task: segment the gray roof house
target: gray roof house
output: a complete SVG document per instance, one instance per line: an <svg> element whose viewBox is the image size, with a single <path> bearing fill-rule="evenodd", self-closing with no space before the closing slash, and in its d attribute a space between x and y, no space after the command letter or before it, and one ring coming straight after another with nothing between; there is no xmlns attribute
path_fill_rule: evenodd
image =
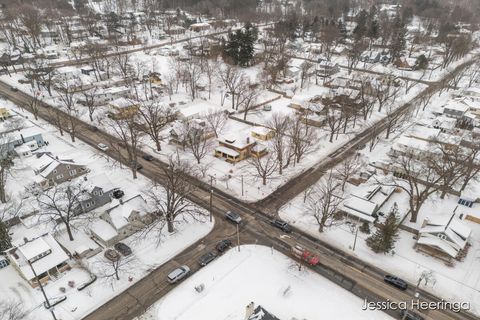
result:
<svg viewBox="0 0 480 320"><path fill-rule="evenodd" d="M35 183L42 188L48 188L52 186L60 184L85 174L89 171L85 165L76 164L72 159L61 159L57 156L54 156L50 153L42 153L38 158L38 164L34 171L36 175L35 179Z"/></svg>
<svg viewBox="0 0 480 320"><path fill-rule="evenodd" d="M86 181L91 181L91 183L87 185L85 192L82 196L77 207L74 209L76 214L86 213L99 208L111 202L115 188L112 183L104 173L93 177L85 177Z"/></svg>

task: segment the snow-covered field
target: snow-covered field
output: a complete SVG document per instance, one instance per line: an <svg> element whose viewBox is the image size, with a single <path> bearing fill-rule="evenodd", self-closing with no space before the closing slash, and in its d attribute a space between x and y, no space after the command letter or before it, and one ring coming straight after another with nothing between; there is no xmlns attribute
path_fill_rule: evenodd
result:
<svg viewBox="0 0 480 320"><path fill-rule="evenodd" d="M251 245L243 245L239 253L238 247L231 249L225 254L180 284L170 293L156 303L145 315L141 316L138 320L186 320L197 319L240 320L245 319L245 308L250 302L254 302L256 306L260 305L269 312L280 319L326 319L387 320L392 318L379 311L362 311L363 300L309 270L304 268L300 272L294 261L280 253L267 247ZM204 283L204 291L199 293L193 288Z"/></svg>

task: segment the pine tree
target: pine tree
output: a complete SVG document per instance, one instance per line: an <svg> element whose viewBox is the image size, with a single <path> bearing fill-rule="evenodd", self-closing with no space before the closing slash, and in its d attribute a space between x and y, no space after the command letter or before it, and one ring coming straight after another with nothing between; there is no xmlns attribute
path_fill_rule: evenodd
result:
<svg viewBox="0 0 480 320"><path fill-rule="evenodd" d="M385 221L378 226L376 232L366 240L367 245L376 253L387 253L393 250L395 246L395 243L398 238L398 221L397 217L398 211L398 207L396 203L395 203Z"/></svg>
<svg viewBox="0 0 480 320"><path fill-rule="evenodd" d="M8 233L8 229L4 222L0 220L0 252L1 252L10 248L11 246L11 242L10 237Z"/></svg>
<svg viewBox="0 0 480 320"><path fill-rule="evenodd" d="M248 66L251 62L254 56L254 45L257 40L258 36L258 30L248 22L244 27L244 28L233 33L229 33L228 38L227 44L225 46L224 51L225 55L231 59L233 63L238 64L242 66Z"/></svg>

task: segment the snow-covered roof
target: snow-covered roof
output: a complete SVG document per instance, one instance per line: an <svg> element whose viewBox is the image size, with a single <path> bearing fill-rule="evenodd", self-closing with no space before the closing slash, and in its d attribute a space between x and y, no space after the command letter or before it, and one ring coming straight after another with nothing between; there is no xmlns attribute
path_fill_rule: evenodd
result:
<svg viewBox="0 0 480 320"><path fill-rule="evenodd" d="M254 133L258 135L268 135L271 131L272 133L272 129L266 127L260 126L256 126L251 129L252 134L253 133Z"/></svg>
<svg viewBox="0 0 480 320"><path fill-rule="evenodd" d="M469 108L463 101L459 100L449 100L449 101L444 107L444 109L450 109L448 110L458 111L463 113L468 111L469 109Z"/></svg>
<svg viewBox="0 0 480 320"><path fill-rule="evenodd" d="M454 247L449 246L446 242L441 239L437 237L431 236L420 236L420 237L417 242L419 244L436 247L447 254L452 257L456 257L458 253L458 251L453 248Z"/></svg>
<svg viewBox="0 0 480 320"><path fill-rule="evenodd" d="M50 246L41 238L36 239L18 247L18 249L23 255L27 260L29 260L41 254L50 250Z"/></svg>
<svg viewBox="0 0 480 320"><path fill-rule="evenodd" d="M85 189L89 192L91 192L96 187L100 188L104 191L109 191L115 188L115 187L108 177L105 173L103 173L93 176L87 176L89 182Z"/></svg>
<svg viewBox="0 0 480 320"><path fill-rule="evenodd" d="M342 206L342 210L349 214L354 215L362 219L373 222L376 219L372 216L378 206L372 202L354 195L344 201Z"/></svg>
<svg viewBox="0 0 480 320"><path fill-rule="evenodd" d="M141 216L145 215L147 210L146 206L146 202L141 195L136 195L136 196L127 200L122 202L114 207L107 210L107 212L109 215L115 228L118 230L123 227L129 224L128 220L133 211L138 212Z"/></svg>
<svg viewBox="0 0 480 320"><path fill-rule="evenodd" d="M134 104L132 101L124 97L120 97L110 102L110 105L115 108L118 109L123 109L132 107Z"/></svg>
<svg viewBox="0 0 480 320"><path fill-rule="evenodd" d="M91 224L90 229L92 232L102 240L106 242L110 241L112 239L118 235L117 231L108 223L105 221L101 219L97 219Z"/></svg>
<svg viewBox="0 0 480 320"><path fill-rule="evenodd" d="M179 112L183 118L187 119L193 117L200 116L209 112L220 112L224 109L217 105L207 101L199 99L193 101L184 105L178 105Z"/></svg>
<svg viewBox="0 0 480 320"><path fill-rule="evenodd" d="M80 254L88 250L95 250L100 247L96 242L91 239L87 234L80 230L76 228L72 230L74 241L70 240L65 228L55 233L54 238L67 250L72 254L76 253Z"/></svg>
<svg viewBox="0 0 480 320"><path fill-rule="evenodd" d="M24 251L31 258L41 253L51 250L50 253L31 263L36 273L39 275L64 262L69 259L67 255L53 237L49 234L46 234L38 238L23 245L18 246L16 253L10 255L10 259L14 259L19 268L21 273L29 280L34 278L34 275L30 267L27 262L27 258L24 254ZM15 257L15 254L18 258Z"/></svg>
<svg viewBox="0 0 480 320"><path fill-rule="evenodd" d="M239 137L233 134L228 134L230 135L223 136L218 138L218 141L234 148L243 149L255 143L255 140L252 138L243 136Z"/></svg>
<svg viewBox="0 0 480 320"><path fill-rule="evenodd" d="M236 151L232 149L223 146L219 146L214 149L217 151L223 153L232 157L238 157L240 154Z"/></svg>
<svg viewBox="0 0 480 320"><path fill-rule="evenodd" d="M427 140L433 140L432 138L436 137L440 134L441 130L429 127L427 127L419 125L415 125L407 135L408 136L420 139Z"/></svg>
<svg viewBox="0 0 480 320"><path fill-rule="evenodd" d="M470 236L472 231L471 228L461 221L455 218L455 214L451 215L443 215L425 219L426 225L420 229L419 233L421 237L432 237L437 238L445 244L440 248L453 257L455 257L460 249L464 249ZM451 254L452 250L456 251L454 255ZM452 249L445 249L445 245ZM438 235L445 235L445 239L441 236Z"/></svg>

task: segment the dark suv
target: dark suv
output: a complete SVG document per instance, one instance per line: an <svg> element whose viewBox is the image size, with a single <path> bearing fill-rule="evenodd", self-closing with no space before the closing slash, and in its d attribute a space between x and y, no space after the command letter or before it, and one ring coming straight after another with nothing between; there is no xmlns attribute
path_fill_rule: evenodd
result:
<svg viewBox="0 0 480 320"><path fill-rule="evenodd" d="M121 242L114 244L114 248L118 251L124 256L128 256L132 254L132 251L130 247L125 244Z"/></svg>
<svg viewBox="0 0 480 320"><path fill-rule="evenodd" d="M232 244L232 242L230 240L226 239L221 241L216 245L216 247L217 251L221 253L222 253L228 249Z"/></svg>
<svg viewBox="0 0 480 320"><path fill-rule="evenodd" d="M409 311L401 310L400 311L400 315L402 316L402 320L405 313L406 311L407 313L407 314L405 318L407 320L424 320L424 318L412 311L408 310Z"/></svg>
<svg viewBox="0 0 480 320"><path fill-rule="evenodd" d="M200 257L199 262L199 263L201 266L205 266L216 258L216 256L213 252L209 252Z"/></svg>
<svg viewBox="0 0 480 320"><path fill-rule="evenodd" d="M278 219L275 219L270 222L271 225L276 227L287 233L290 233L292 230L288 223L282 220Z"/></svg>
<svg viewBox="0 0 480 320"><path fill-rule="evenodd" d="M408 284L404 280L391 275L387 275L384 277L384 281L389 284L398 288L402 290L406 290L408 288Z"/></svg>

